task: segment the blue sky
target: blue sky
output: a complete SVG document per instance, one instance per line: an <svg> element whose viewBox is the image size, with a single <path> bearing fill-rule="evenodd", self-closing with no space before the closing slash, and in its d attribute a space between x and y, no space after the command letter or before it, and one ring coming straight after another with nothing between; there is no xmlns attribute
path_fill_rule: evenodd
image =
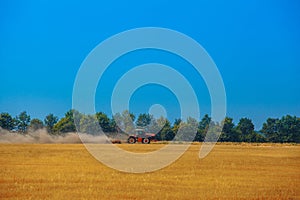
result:
<svg viewBox="0 0 300 200"><path fill-rule="evenodd" d="M141 27L162 27L177 30L193 38L203 46L213 59L218 67L225 85L227 97L227 112L229 116L234 118L236 124L241 117L248 117L252 119L258 130L267 117L280 117L287 114L300 116L300 14L300 4L297 0L285 1L266 0L262 1L168 1L164 0L142 1L109 1L105 2L97 1L87 3L83 1L0 1L0 75L1 79L0 96L0 112L9 112L14 116L25 109L33 117L43 118L47 113L53 113L61 117L66 111L72 107L72 90L77 71L84 59L92 49L102 41L115 34L129 29ZM132 110L136 112L143 111L152 103L158 102L173 110L169 113L170 119L177 117L176 100L167 89L153 85L142 88L136 92L132 98L135 106ZM108 100L109 90L121 72L116 67L107 72L107 78L103 80L104 88L98 87L96 98L97 108L109 113ZM202 115L209 110L210 103L206 89L201 77L188 77L203 96L201 96ZM148 58L172 64L172 59L168 60L167 55L156 56L157 52L149 52ZM188 76L189 71L182 67L182 73Z"/></svg>

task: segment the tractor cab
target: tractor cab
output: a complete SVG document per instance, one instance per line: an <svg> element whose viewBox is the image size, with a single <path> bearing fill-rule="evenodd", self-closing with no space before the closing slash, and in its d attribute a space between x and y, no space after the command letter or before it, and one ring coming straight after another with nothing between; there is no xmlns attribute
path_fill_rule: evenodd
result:
<svg viewBox="0 0 300 200"><path fill-rule="evenodd" d="M139 129L141 128L137 129L136 129L134 134L129 136L128 141L129 144L133 144L137 142L140 142L144 144L149 144L150 142L150 140L154 139L155 134L150 133L146 133L144 129Z"/></svg>
<svg viewBox="0 0 300 200"><path fill-rule="evenodd" d="M143 129L136 129L135 132L135 136L138 137L143 137L147 134L145 134L145 130Z"/></svg>

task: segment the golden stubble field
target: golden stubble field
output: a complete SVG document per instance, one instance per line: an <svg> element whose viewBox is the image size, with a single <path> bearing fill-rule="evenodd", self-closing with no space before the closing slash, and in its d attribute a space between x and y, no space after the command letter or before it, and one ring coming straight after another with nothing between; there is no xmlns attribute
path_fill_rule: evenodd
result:
<svg viewBox="0 0 300 200"><path fill-rule="evenodd" d="M123 173L107 167L93 158L81 144L0 144L0 199L300 199L300 145L259 144L218 144L208 156L203 159L197 158L201 144L193 144L186 153L174 163L163 169L152 173L136 174ZM120 147L133 152L151 151L161 148L164 144L153 144L147 145L137 144L133 145L121 144Z"/></svg>

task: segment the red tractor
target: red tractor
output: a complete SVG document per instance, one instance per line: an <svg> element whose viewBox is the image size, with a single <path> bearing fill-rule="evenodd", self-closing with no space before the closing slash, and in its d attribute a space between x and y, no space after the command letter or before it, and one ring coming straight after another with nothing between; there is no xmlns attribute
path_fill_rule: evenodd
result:
<svg viewBox="0 0 300 200"><path fill-rule="evenodd" d="M151 140L155 140L155 134L151 133L146 133L144 129L136 129L135 132L135 134L129 136L128 140L127 140L129 144L133 144L137 142L142 142L144 144L149 144Z"/></svg>

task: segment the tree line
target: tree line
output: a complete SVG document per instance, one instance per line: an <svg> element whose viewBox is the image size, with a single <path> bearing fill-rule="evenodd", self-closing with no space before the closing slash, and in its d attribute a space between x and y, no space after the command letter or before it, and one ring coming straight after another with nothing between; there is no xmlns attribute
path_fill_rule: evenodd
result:
<svg viewBox="0 0 300 200"><path fill-rule="evenodd" d="M35 118L31 119L30 115L25 110L13 118L9 113L4 112L0 114L0 127L11 132L16 132L23 134L41 129L46 128L49 134L59 135L77 131L92 134L98 131L94 127L101 127L101 131L105 132L109 137L109 134L121 133L131 133L135 127L140 127L144 128L149 132L156 132L156 140L163 140L170 141L175 137L179 129L183 127L188 129L189 125L194 125L192 127L197 127L197 130L190 130L192 139L185 135L181 140L194 141L202 142L208 136L213 140L215 136L221 142L264 142L287 143L300 143L300 117L287 115L280 118L268 118L263 124L261 130L256 131L252 120L248 118L241 118L235 125L232 118L226 117L220 124L212 121L211 117L206 114L200 121L189 117L185 122L180 119L176 119L172 124L168 119L162 117L155 119L151 114L140 114L136 117L133 113L126 111L122 113L118 113L111 118L102 112L98 112L94 115L86 115L74 110L70 110L60 119L53 114L49 114L42 120ZM97 123L101 126L90 126ZM75 121L78 126L76 131ZM222 134L216 135L217 132ZM134 122L135 126L131 123Z"/></svg>

